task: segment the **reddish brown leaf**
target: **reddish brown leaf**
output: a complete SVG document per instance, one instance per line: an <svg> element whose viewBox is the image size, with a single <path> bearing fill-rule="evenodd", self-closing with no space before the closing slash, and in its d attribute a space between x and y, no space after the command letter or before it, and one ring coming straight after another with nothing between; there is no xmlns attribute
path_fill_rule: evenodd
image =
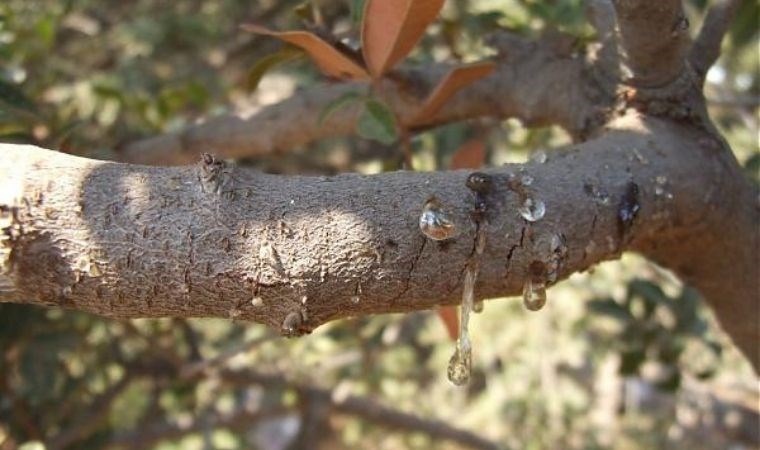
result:
<svg viewBox="0 0 760 450"><path fill-rule="evenodd" d="M455 93L464 87L492 73L495 68L495 64L491 62L484 62L455 68L450 71L437 86L424 102L422 107L408 125L417 125L426 123L434 116Z"/></svg>
<svg viewBox="0 0 760 450"><path fill-rule="evenodd" d="M459 147L453 156L449 166L452 169L473 169L473 170L481 168L485 164L486 146L482 140L475 138L467 141Z"/></svg>
<svg viewBox="0 0 760 450"><path fill-rule="evenodd" d="M240 28L253 33L272 36L301 48L311 57L323 73L332 77L344 79L369 79L369 74L362 66L313 33L305 31L297 31L277 32L258 25L246 24Z"/></svg>
<svg viewBox="0 0 760 450"><path fill-rule="evenodd" d="M458 320L457 308L454 306L446 306L440 307L437 311L437 313L441 319L446 329L449 336L452 340L456 340L458 336L458 331L459 327Z"/></svg>
<svg viewBox="0 0 760 450"><path fill-rule="evenodd" d="M364 58L372 76L378 78L390 70L408 54L421 38L429 24L434 21L441 9L445 0L367 0L363 18L362 43Z"/></svg>

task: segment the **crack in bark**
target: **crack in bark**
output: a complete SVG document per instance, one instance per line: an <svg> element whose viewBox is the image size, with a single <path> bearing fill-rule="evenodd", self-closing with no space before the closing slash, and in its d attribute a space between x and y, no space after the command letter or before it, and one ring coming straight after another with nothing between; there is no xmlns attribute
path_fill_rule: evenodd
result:
<svg viewBox="0 0 760 450"><path fill-rule="evenodd" d="M517 248L522 248L524 244L524 241L528 227L524 225L521 229L521 234L520 239L518 243L511 246L507 254L507 260L505 266L505 273L503 277L505 285L506 283L510 272L509 272L513 256Z"/></svg>
<svg viewBox="0 0 760 450"><path fill-rule="evenodd" d="M421 256L427 243L427 239L425 236L421 236L423 240L419 250L416 254L412 261L411 265L407 272L407 276L405 278L405 284L403 289L401 293L391 299L391 305L395 305L399 298L403 297L408 291L410 287L411 283L411 279Z"/></svg>

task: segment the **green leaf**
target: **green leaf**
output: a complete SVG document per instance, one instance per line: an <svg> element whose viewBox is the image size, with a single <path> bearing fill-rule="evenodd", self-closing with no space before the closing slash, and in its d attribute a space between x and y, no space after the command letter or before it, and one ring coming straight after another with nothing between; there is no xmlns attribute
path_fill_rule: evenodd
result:
<svg viewBox="0 0 760 450"><path fill-rule="evenodd" d="M343 94L330 102L328 104L321 112L318 119L318 125L321 126L331 115L344 108L362 99L364 96L358 92L352 91Z"/></svg>
<svg viewBox="0 0 760 450"><path fill-rule="evenodd" d="M367 0L351 0L351 18L353 23L358 24L361 22L363 16L364 6Z"/></svg>
<svg viewBox="0 0 760 450"><path fill-rule="evenodd" d="M397 139L398 135L396 127L396 120L392 111L383 103L373 99L367 101L358 121L357 130L358 134L366 139L374 140L386 145L393 144Z"/></svg>
<svg viewBox="0 0 760 450"><path fill-rule="evenodd" d="M0 108L3 104L9 107L31 113L35 113L36 108L32 101L28 99L21 89L16 85L0 80Z"/></svg>
<svg viewBox="0 0 760 450"><path fill-rule="evenodd" d="M251 93L255 91L266 73L274 68L297 58L303 57L303 52L300 50L291 46L288 46L277 52L266 56L258 60L248 72L245 79L245 83L244 87L247 93Z"/></svg>

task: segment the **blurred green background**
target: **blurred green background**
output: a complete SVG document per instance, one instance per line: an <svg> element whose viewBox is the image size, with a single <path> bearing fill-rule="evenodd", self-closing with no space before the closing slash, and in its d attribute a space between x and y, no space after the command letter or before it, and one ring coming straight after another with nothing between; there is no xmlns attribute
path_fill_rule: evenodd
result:
<svg viewBox="0 0 760 450"><path fill-rule="evenodd" d="M0 303L0 450L140 448L173 449L465 449L408 420L405 427L370 414L378 404L469 431L509 449L760 449L758 380L718 327L697 293L681 285L673 276L636 256L627 254L623 259L574 276L549 290L549 305L539 313L528 313L517 299L491 300L473 321L474 377L466 388L456 388L446 380L446 366L454 345L434 312L361 318L331 323L298 340L273 337L263 326L220 320L141 320L118 322L66 311ZM343 37L355 39L360 0L286 1L162 0L4 0L0 5L0 142L26 142L95 158L117 158L120 146L133 140L187 127L200 118L233 112L249 113L323 80L312 65L302 57L277 67L256 82L256 62L282 48L275 40L238 32L240 22L260 22L279 29L303 28L304 12ZM438 60L474 60L490 54L481 39L500 26L532 36L551 27L578 36L580 45L594 39L580 0L451 0L407 63L421 65ZM760 79L758 72L758 1L744 1L718 65L709 72L706 94L712 115L751 177L758 181L760 169L758 142ZM525 161L532 150L566 143L567 135L555 128L527 129L515 120L486 119L444 126L417 136L413 142L417 170L442 170L460 145L473 137L488 143L488 165ZM332 174L345 171L375 173L396 168L398 150L358 138L322 141L290 153L240 161L272 173ZM693 31L701 21L707 1L688 1L687 10ZM356 410L344 407L346 399L357 400Z"/></svg>

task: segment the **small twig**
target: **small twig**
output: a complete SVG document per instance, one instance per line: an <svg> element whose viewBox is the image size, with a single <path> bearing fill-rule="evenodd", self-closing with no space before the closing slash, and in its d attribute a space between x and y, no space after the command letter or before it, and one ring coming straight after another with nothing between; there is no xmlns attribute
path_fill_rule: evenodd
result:
<svg viewBox="0 0 760 450"><path fill-rule="evenodd" d="M202 374L212 369L222 367L230 360L236 356L248 352L266 342L278 337L278 336L271 332L267 332L267 334L242 343L229 350L209 359L191 362L185 365L179 369L179 375L181 379L190 379Z"/></svg>
<svg viewBox="0 0 760 450"><path fill-rule="evenodd" d="M741 0L721 0L710 8L706 16L698 36L693 45L690 52L689 59L696 72L703 78L711 66L716 62L720 55L721 44L724 36L729 29L732 22L741 4Z"/></svg>
<svg viewBox="0 0 760 450"><path fill-rule="evenodd" d="M48 440L46 449L63 449L90 436L99 429L105 419L107 419L107 413L115 399L129 386L133 379L132 374L128 373L116 383L99 395L92 401L84 414L71 426L60 431L59 433Z"/></svg>

